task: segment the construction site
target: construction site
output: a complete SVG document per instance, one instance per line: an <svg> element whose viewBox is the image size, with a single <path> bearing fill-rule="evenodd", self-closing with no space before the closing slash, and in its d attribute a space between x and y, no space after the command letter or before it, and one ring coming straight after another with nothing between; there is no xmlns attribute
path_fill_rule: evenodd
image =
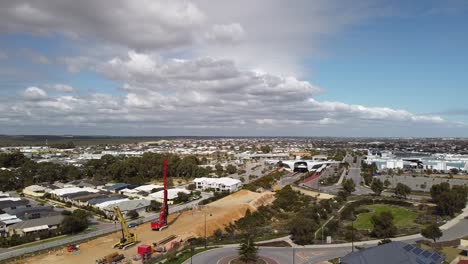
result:
<svg viewBox="0 0 468 264"><path fill-rule="evenodd" d="M142 263L142 260L133 260L137 254L140 245L152 245L156 242L158 247L162 247L168 249L181 241L185 244L188 238L197 237L204 237L205 233L205 215L206 219L207 236L209 236L218 228L222 228L228 224L244 216L247 209L252 211L256 210L259 206L268 204L272 202L274 198L273 193L269 192L259 193L251 192L246 190L242 190L205 206L186 211L176 214L169 215L167 228L160 231L152 230L150 223L146 223L130 229L130 232L136 235L138 242L125 249L114 248L114 245L119 242L122 236L121 232L116 232L78 245L78 250L67 250L66 246L15 262L16 264L23 263L46 263L50 264L75 263L96 263L97 260L116 253L123 256L125 261L130 261L130 263ZM156 252L151 252L153 256L161 253Z"/></svg>

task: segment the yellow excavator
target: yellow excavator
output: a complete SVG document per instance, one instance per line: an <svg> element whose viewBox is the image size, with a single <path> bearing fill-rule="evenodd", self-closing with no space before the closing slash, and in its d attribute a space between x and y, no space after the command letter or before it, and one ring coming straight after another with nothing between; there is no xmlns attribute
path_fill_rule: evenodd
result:
<svg viewBox="0 0 468 264"><path fill-rule="evenodd" d="M122 229L122 237L119 242L114 245L114 248L124 249L124 250L137 242L137 238L136 234L132 233L129 232L128 227L119 207L114 207L114 211L121 225Z"/></svg>

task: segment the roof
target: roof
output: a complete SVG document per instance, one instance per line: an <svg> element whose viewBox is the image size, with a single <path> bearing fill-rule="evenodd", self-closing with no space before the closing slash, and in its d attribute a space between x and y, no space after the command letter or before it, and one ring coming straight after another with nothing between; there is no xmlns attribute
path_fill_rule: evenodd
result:
<svg viewBox="0 0 468 264"><path fill-rule="evenodd" d="M439 264L443 262L445 258L434 251L428 250L424 250L420 248L403 242L397 241L359 251L348 254L341 259L341 263L346 264L371 264L375 263L384 264L392 264L396 263L401 264Z"/></svg>
<svg viewBox="0 0 468 264"><path fill-rule="evenodd" d="M9 201L0 201L0 209L8 208L10 207L14 207L23 206L29 204L29 200L25 200L11 201L7 200Z"/></svg>
<svg viewBox="0 0 468 264"><path fill-rule="evenodd" d="M114 196L110 196L98 198L94 198L88 201L89 204L98 204L109 201L125 199L127 197L120 195L112 195Z"/></svg>
<svg viewBox="0 0 468 264"><path fill-rule="evenodd" d="M49 226L47 225L40 225L42 226L37 226L33 227L25 228L23 230L24 233L36 231L49 229Z"/></svg>
<svg viewBox="0 0 468 264"><path fill-rule="evenodd" d="M196 183L199 182L201 183L204 182L208 184L222 184L228 186L236 185L237 184L241 183L241 181L236 179L230 178L229 177L213 178L202 177L200 178L196 178L192 181Z"/></svg>
<svg viewBox="0 0 468 264"><path fill-rule="evenodd" d="M102 209L109 211L113 211L113 208L117 206L119 207L121 211L127 211L139 209L147 207L151 204L149 200L141 199L137 199L133 200L127 200L108 205Z"/></svg>
<svg viewBox="0 0 468 264"><path fill-rule="evenodd" d="M135 188L134 190L141 191L150 192L154 189L158 189L163 188L165 187L161 185L147 184L149 185L143 185Z"/></svg>
<svg viewBox="0 0 468 264"><path fill-rule="evenodd" d="M97 206L97 207L102 209L109 206L110 205L116 204L120 202L130 200L127 198L120 198L122 199L112 200L106 201L95 205Z"/></svg>
<svg viewBox="0 0 468 264"><path fill-rule="evenodd" d="M41 218L26 220L19 223L14 224L8 227L8 229L22 229L40 226L46 225L51 226L59 225L63 219L65 217L62 215L57 215L53 216Z"/></svg>
<svg viewBox="0 0 468 264"><path fill-rule="evenodd" d="M190 191L180 188L174 188L172 189L168 189L167 192L167 198L168 200L172 200L178 197L178 193L182 192L188 194L190 194ZM149 197L155 199L163 199L164 197L164 190L162 190L155 193L150 194Z"/></svg>
<svg viewBox="0 0 468 264"><path fill-rule="evenodd" d="M68 194L76 193L81 192L85 192L96 193L100 191L98 190L93 188L85 187L82 188L78 187L65 187L67 188L56 189L49 192L58 196L62 196Z"/></svg>
<svg viewBox="0 0 468 264"><path fill-rule="evenodd" d="M130 186L130 184L122 183L117 183L115 184L114 184L110 186L105 186L104 189L111 191L117 190L117 191L125 188L129 186Z"/></svg>

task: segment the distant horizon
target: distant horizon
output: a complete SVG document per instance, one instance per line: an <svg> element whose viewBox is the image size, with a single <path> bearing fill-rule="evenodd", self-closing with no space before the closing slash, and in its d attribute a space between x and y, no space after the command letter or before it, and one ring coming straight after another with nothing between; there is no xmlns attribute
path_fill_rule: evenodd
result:
<svg viewBox="0 0 468 264"><path fill-rule="evenodd" d="M84 137L104 137L127 138L189 138L193 137L214 138L347 138L354 139L352 138L361 139L468 139L468 137L427 137L409 136L405 137L377 136L264 136L266 135L258 136L249 136L217 135L102 135L80 134L74 134L76 135L68 134L4 134L0 134L0 137L6 136L7 137L19 137L23 136L40 137L59 137L63 138Z"/></svg>

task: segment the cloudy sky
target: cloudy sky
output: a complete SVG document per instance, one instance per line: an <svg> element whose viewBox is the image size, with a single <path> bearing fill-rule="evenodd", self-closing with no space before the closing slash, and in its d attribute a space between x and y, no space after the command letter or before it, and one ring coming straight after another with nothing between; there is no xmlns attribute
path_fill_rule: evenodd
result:
<svg viewBox="0 0 468 264"><path fill-rule="evenodd" d="M0 134L212 135L261 136L467 136L468 126L468 2L463 0L418 1L362 0L357 1L315 0L291 1L269 0L185 0L79 0L18 0L0 2Z"/></svg>

